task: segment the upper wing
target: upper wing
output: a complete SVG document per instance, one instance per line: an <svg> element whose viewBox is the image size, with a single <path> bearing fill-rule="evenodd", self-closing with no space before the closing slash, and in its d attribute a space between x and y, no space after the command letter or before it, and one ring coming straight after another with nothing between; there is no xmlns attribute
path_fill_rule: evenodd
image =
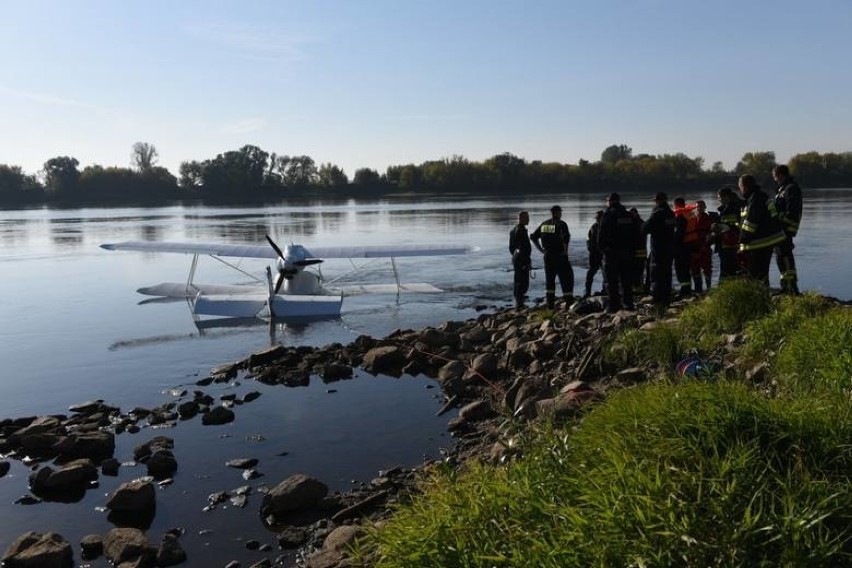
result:
<svg viewBox="0 0 852 568"><path fill-rule="evenodd" d="M120 250L210 255L252 258L276 258L278 254L268 245L252 245L201 243L158 242L148 241L124 241L126 242L101 244L101 248L109 250ZM319 258L369 258L415 256L436 256L468 254L478 249L464 245L402 245L393 247L383 246L319 247L310 247L307 256Z"/></svg>
<svg viewBox="0 0 852 568"><path fill-rule="evenodd" d="M361 246L339 247L309 247L311 255L321 258L369 258L415 256L435 256L469 254L479 249L465 245L401 245L397 246Z"/></svg>
<svg viewBox="0 0 852 568"><path fill-rule="evenodd" d="M193 254L204 254L208 255L253 258L278 258L276 253L269 245L250 245L202 243L155 242L151 241L124 241L126 242L101 244L101 248L109 250L119 250Z"/></svg>

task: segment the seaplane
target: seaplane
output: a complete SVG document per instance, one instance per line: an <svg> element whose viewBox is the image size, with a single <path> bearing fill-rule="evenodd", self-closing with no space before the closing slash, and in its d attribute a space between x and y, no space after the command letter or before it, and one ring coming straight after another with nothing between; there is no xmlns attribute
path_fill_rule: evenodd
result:
<svg viewBox="0 0 852 568"><path fill-rule="evenodd" d="M151 241L130 241L101 244L101 248L112 251L135 251L153 253L175 253L192 255L188 277L185 282L166 282L137 289L139 293L161 299L187 299L194 315L203 315L236 318L256 317L263 318L323 318L340 316L344 296L361 293L421 293L442 292L442 290L428 283L400 283L395 257L462 255L476 252L477 248L464 245L422 245L310 247L294 244L279 247L270 236L266 235L267 245L163 242ZM330 258L357 259L390 259L395 284L367 284L344 286L334 286L340 277L328 282L324 281L319 265ZM248 283L232 284L206 284L194 282L200 256L209 256L251 279ZM275 259L275 276L270 265L266 267L265 278L253 275L225 258ZM353 268L347 274L363 269L366 265L356 266L353 260Z"/></svg>

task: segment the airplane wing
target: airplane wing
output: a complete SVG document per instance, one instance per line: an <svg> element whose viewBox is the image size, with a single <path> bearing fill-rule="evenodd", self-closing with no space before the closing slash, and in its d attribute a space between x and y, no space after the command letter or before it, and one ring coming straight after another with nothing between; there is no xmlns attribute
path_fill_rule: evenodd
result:
<svg viewBox="0 0 852 568"><path fill-rule="evenodd" d="M189 243L142 241L126 241L118 243L110 243L99 245L104 249L111 250L195 254L202 254L216 256L225 256L249 258L278 258L276 253L269 245L250 245L207 243Z"/></svg>
<svg viewBox="0 0 852 568"><path fill-rule="evenodd" d="M309 252L314 256L320 258L379 258L413 256L437 256L469 254L479 249L465 245L400 245L398 246L359 246L337 247L309 247Z"/></svg>
<svg viewBox="0 0 852 568"><path fill-rule="evenodd" d="M101 248L108 250L116 250L210 255L252 258L277 258L276 252L269 245L252 245L205 243L156 242L153 241L124 241L126 242L101 244ZM306 256L321 258L380 258L410 256L436 256L468 254L477 251L477 248L464 245L402 245L394 246L310 247Z"/></svg>

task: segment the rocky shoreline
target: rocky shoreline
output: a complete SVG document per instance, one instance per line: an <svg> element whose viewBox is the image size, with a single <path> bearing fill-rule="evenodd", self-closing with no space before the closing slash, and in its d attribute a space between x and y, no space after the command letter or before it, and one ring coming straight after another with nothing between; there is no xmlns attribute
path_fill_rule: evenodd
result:
<svg viewBox="0 0 852 568"><path fill-rule="evenodd" d="M115 458L115 436L145 428L169 425L199 417L204 425L233 422L240 408L261 395L254 390L241 397L226 394L216 399L201 389L212 384L254 380L269 385L301 386L316 376L327 382L352 378L358 368L375 375L425 375L438 381L446 401L441 412L458 407L460 412L447 425L457 443L441 460L459 466L474 458L500 463L513 457L515 425L544 416L570 420L584 404L603 398L607 390L646 381L658 371L652 368L616 369L601 356L603 345L611 334L623 328L652 328L662 319L674 317L687 301L673 305L664 316L654 316L647 307L608 315L598 298L560 306L552 316L539 308L497 310L467 321L451 322L420 330L399 330L382 339L360 336L349 345L333 344L318 348L276 346L212 370L210 375L196 382L197 390L177 393L179 399L151 409L135 408L126 413L99 400L70 407L69 414L0 420L0 478L8 472L11 460L20 460L31 469L29 499L73 500L76 495L98 486L99 476L116 476L121 465ZM251 566L302 565L316 568L348 565L344 550L369 525L386 519L392 505L411 496L421 472L435 465L434 459L413 468L392 468L352 491L331 494L323 481L297 473L271 487L247 485L208 496L209 508L228 501L242 507L254 489L264 494L257 514L266 527L278 535L279 550L248 541L270 556ZM145 533L156 513L156 485L170 485L179 468L172 438L160 435L133 449L134 461L147 467L147 476L120 485L110 496L106 506L115 528L103 535L88 535L78 546L83 560L104 556L116 566L172 566L192 559L192 550L184 551L180 543L183 527L165 531L156 547ZM20 536L3 554L4 566L72 566L75 547L58 534L29 532ZM258 477L255 458L228 461L227 466L241 469L247 482Z"/></svg>

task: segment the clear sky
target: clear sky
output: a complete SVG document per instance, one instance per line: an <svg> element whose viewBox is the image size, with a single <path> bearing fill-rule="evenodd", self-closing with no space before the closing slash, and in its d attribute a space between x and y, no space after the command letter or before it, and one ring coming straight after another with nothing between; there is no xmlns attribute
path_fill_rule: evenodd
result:
<svg viewBox="0 0 852 568"><path fill-rule="evenodd" d="M798 152L852 151L852 1L571 0L253 0L235 1L190 0L0 0L0 161L35 174L50 157L69 154L85 165L129 166L131 145L139 141L154 144L162 164L176 174L181 161L207 159L250 143L277 154L305 155L341 166L351 178L356 168L369 167L383 173L387 166L462 155L476 162L506 151L524 158L567 163L598 159L606 145L626 143L637 153L684 153L732 168L745 151L774 150L782 162Z"/></svg>

